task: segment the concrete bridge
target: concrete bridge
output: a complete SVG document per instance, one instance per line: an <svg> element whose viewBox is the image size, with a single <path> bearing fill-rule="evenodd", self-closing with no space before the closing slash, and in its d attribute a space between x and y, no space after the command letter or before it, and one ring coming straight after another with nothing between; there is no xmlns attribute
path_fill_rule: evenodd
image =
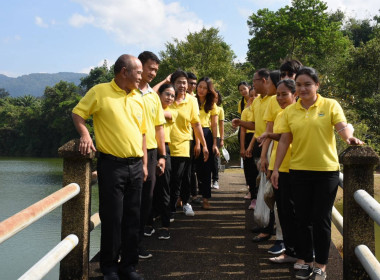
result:
<svg viewBox="0 0 380 280"><path fill-rule="evenodd" d="M211 210L204 210L199 206L192 204L195 212L195 217L187 217L182 212L175 214L175 219L170 228L171 236L170 240L158 240L156 233L144 239L144 243L149 251L153 254L153 258L140 261L138 270L146 280L161 279L187 279L191 280L202 279L248 279L252 280L275 279L295 279L294 272L292 264L273 264L268 259L273 256L266 251L274 244L275 235L270 240L260 243L255 243L251 241L254 234L250 232L253 227L253 211L248 209L249 202L243 198L247 190L242 169L227 169L224 173L220 173L220 190L212 190ZM343 261L336 248L332 245L330 252L330 257L327 272L328 278L336 280L343 279ZM90 279L97 280L103 279L99 269L99 264L96 256L90 264Z"/></svg>

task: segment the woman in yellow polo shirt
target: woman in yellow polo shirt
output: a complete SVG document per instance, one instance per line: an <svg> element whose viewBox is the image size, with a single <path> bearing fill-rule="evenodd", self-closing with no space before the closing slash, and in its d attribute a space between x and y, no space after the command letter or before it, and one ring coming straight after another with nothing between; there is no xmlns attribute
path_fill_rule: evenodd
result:
<svg viewBox="0 0 380 280"><path fill-rule="evenodd" d="M331 213L339 181L339 165L334 132L334 127L342 139L349 144L359 145L364 143L353 136L353 132L347 125L345 116L341 107L336 100L323 97L317 93L319 86L319 79L315 69L308 67L302 67L296 75L296 92L300 98L296 103L289 106L284 110L282 120L279 129L281 136L277 150L276 158L271 179L274 187L278 189L279 169L290 144L292 141L292 151L289 166L290 180L294 202L296 222L297 226L295 248L299 262L303 264L300 270L296 272L296 279L307 279L313 274L313 278L326 279L326 265L328 260L331 237ZM313 249L315 253L315 260L313 269Z"/></svg>
<svg viewBox="0 0 380 280"><path fill-rule="evenodd" d="M238 104L238 108L237 112L240 114L241 114L246 106L247 103L249 99L249 92L250 88L247 82L243 81L239 83L238 86L239 93L240 93L242 97Z"/></svg>
<svg viewBox="0 0 380 280"><path fill-rule="evenodd" d="M270 261L277 263L293 263L297 261L294 247L296 234L296 228L294 212L294 205L289 177L289 165L291 149L291 144L288 149L285 157L279 169L279 187L274 189L279 221L282 230L282 234L285 250L280 256L270 258ZM275 115L273 123L273 132L267 131L260 136L257 140L262 143L266 139L270 139L274 140L274 143L268 168L268 175L269 177L273 169L278 144L281 134L278 133L284 109L295 102L295 93L296 89L294 80L289 79L281 80L277 85L276 101L280 107L280 111ZM270 122L271 118L267 114L269 107L268 108L264 119Z"/></svg>
<svg viewBox="0 0 380 280"><path fill-rule="evenodd" d="M211 208L208 200L211 198L211 173L214 156L219 156L219 151L217 145L217 133L218 111L215 102L217 95L212 82L208 77L203 77L198 81L196 91L196 97L198 101L200 116L200 122L210 155L207 161L203 161L203 150L201 150L199 141L196 138L195 153L201 155L195 160L199 191L203 196L202 208L207 209ZM211 123L211 129L209 128Z"/></svg>
<svg viewBox="0 0 380 280"><path fill-rule="evenodd" d="M162 228L158 231L158 239L165 240L170 239L169 227L170 225L170 191L171 165L170 150L169 146L170 140L170 134L177 116L177 112L168 108L173 102L175 97L175 93L174 86L170 84L164 84L159 87L158 92L164 111L166 122L164 125L165 142L166 156L166 162L164 174L160 176L157 176L157 179L154 191L154 206L155 214L160 215L161 217ZM158 165L157 168L161 168Z"/></svg>

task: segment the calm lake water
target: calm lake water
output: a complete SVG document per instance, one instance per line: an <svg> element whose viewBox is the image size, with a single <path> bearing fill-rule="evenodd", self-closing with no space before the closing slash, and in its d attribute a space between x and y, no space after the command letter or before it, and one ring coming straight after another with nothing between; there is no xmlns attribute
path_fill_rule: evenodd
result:
<svg viewBox="0 0 380 280"><path fill-rule="evenodd" d="M18 158L0 158L0 222L56 191L62 187L62 159ZM10 280L17 279L44 256L48 252L61 241L61 207L60 207L17 234L13 237L0 244L0 279L5 280ZM90 256L91 258L99 251L100 239L100 226L91 232ZM92 187L92 213L98 212L98 190L97 185ZM43 279L59 279L59 264Z"/></svg>

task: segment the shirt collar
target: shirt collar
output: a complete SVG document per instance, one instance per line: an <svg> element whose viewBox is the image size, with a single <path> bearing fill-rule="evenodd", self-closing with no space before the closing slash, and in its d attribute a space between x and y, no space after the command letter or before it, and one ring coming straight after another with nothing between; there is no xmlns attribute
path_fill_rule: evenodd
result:
<svg viewBox="0 0 380 280"><path fill-rule="evenodd" d="M147 89L144 91L140 89L138 89L142 95L143 96L150 93L154 93L154 90L149 86L151 85L147 84Z"/></svg>
<svg viewBox="0 0 380 280"><path fill-rule="evenodd" d="M312 105L311 105L309 109L313 107L318 107L320 106L323 99L323 97L319 94L317 94L317 98L316 102ZM297 109L305 109L301 104L301 99L299 99L296 104L297 105L295 105Z"/></svg>

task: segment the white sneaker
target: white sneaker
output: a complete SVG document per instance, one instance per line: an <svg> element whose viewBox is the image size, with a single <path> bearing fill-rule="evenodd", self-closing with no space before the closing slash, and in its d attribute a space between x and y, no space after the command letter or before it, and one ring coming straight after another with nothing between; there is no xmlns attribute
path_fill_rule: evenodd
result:
<svg viewBox="0 0 380 280"><path fill-rule="evenodd" d="M214 181L211 187L213 189L219 189L219 186L218 181Z"/></svg>
<svg viewBox="0 0 380 280"><path fill-rule="evenodd" d="M192 207L188 202L187 204L183 206L183 211L186 216L194 216L195 214L192 208Z"/></svg>

